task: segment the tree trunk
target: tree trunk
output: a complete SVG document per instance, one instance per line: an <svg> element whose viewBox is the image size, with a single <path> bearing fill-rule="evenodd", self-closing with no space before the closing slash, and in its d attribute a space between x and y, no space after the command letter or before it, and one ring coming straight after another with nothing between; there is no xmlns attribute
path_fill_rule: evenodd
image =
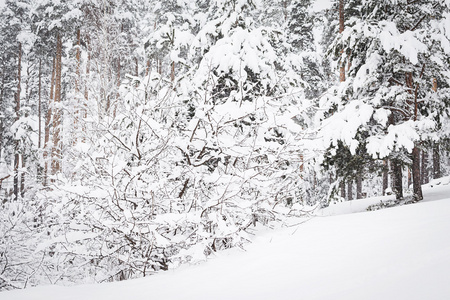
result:
<svg viewBox="0 0 450 300"><path fill-rule="evenodd" d="M135 76L138 77L139 75L139 69L138 58L136 57L134 58L135 62Z"/></svg>
<svg viewBox="0 0 450 300"><path fill-rule="evenodd" d="M0 90L0 108L3 107L4 91L5 83L5 79L4 68L3 66L2 76L2 80ZM0 160L2 156L3 142L3 130L4 132L3 125L3 120L4 119L0 118Z"/></svg>
<svg viewBox="0 0 450 300"><path fill-rule="evenodd" d="M440 157L440 149L439 142L435 141L434 143L433 141L433 179L436 179L441 177ZM433 91L436 92L437 92L438 86L437 79L435 78L433 78Z"/></svg>
<svg viewBox="0 0 450 300"><path fill-rule="evenodd" d="M348 180L347 185L347 190L348 200L353 200L353 184L352 180Z"/></svg>
<svg viewBox="0 0 450 300"><path fill-rule="evenodd" d="M147 77L150 73L151 66L151 62L149 58L147 61L146 68L145 76L146 75Z"/></svg>
<svg viewBox="0 0 450 300"><path fill-rule="evenodd" d="M403 199L403 192L402 173L402 169L401 162L397 159L393 159L391 160L392 170L392 177L393 175L392 182L393 185L392 188L396 196L396 199L399 200Z"/></svg>
<svg viewBox="0 0 450 300"><path fill-rule="evenodd" d="M344 199L346 199L346 192L345 185L345 181L343 178L340 184L341 196Z"/></svg>
<svg viewBox="0 0 450 300"><path fill-rule="evenodd" d="M413 193L414 193L413 197L415 201L419 201L423 199L421 184L421 180L420 157L420 152L419 148L415 145L413 149L412 156L412 162L413 184ZM416 89L414 91L414 121L416 121L418 116L418 98L417 93L418 89L418 85L416 85ZM409 78L410 84L407 80L407 87L414 87L412 77L412 73L409 71L407 79Z"/></svg>
<svg viewBox="0 0 450 300"><path fill-rule="evenodd" d="M17 146L15 150L16 152L14 156L14 173L13 184L13 188L14 196L16 201L18 200L19 190L19 178L18 169L20 156L19 155L17 152L18 151Z"/></svg>
<svg viewBox="0 0 450 300"><path fill-rule="evenodd" d="M80 50L81 44L81 32L79 28L77 31L77 37L76 60L76 66L75 89L75 97L76 99L74 115L74 121L73 132L74 130L73 139L73 144L74 146L77 142L78 128L79 124L80 112L80 105L79 100L81 80L81 48Z"/></svg>
<svg viewBox="0 0 450 300"><path fill-rule="evenodd" d="M382 177L383 183L383 188L382 195L384 196L388 187L389 167L388 165L389 163L387 159L386 158L383 162L383 174L382 172L383 179Z"/></svg>
<svg viewBox="0 0 450 300"><path fill-rule="evenodd" d="M90 80L89 76L90 72L91 51L90 50L90 40L89 36L86 36L86 42L88 55L86 67L86 73L85 90L85 94L84 96L86 101L86 103L89 98L88 85L89 80ZM85 117L86 117L86 115L82 116ZM87 113L87 111L84 112Z"/></svg>
<svg viewBox="0 0 450 300"><path fill-rule="evenodd" d="M121 61L119 56L118 61L118 67L116 80L118 81L116 83L117 87L116 100L114 104L113 115L114 119L116 116L117 102L118 102L120 97L119 90L121 82ZM137 60L136 59L136 64L137 64ZM137 65L136 66L137 69Z"/></svg>
<svg viewBox="0 0 450 300"><path fill-rule="evenodd" d="M57 174L61 169L62 148L61 139L61 129L62 111L60 106L61 98L61 91L62 53L62 42L59 34L57 37L56 61L55 84L55 88L54 101L55 105L53 123L53 154L54 156L52 160L52 174Z"/></svg>
<svg viewBox="0 0 450 300"><path fill-rule="evenodd" d="M19 113L20 115L20 105L21 83L21 70L22 50L22 46L19 42L18 53L18 62L17 85L17 90L15 96L16 100L15 111L15 120L16 122L20 119ZM14 170L14 177L13 186L15 199L18 200L19 192L19 162L20 158L19 151L19 141L17 138L15 141Z"/></svg>
<svg viewBox="0 0 450 300"><path fill-rule="evenodd" d="M344 0L339 0L339 33L341 33L343 32L345 27L344 26L345 17L344 14ZM345 63L342 57L343 55L343 51L341 51L340 73L340 82L344 82L346 80L345 71Z"/></svg>
<svg viewBox="0 0 450 300"><path fill-rule="evenodd" d="M41 58L39 61L39 65L38 86L38 146L39 150L41 148L42 132L42 127L41 102L41 94L42 82L41 78L42 74L42 69Z"/></svg>
<svg viewBox="0 0 450 300"><path fill-rule="evenodd" d="M359 174L359 176L357 176L356 183L356 195L357 199L361 199L363 198L362 189L362 183L363 179L362 178L362 174Z"/></svg>
<svg viewBox="0 0 450 300"><path fill-rule="evenodd" d="M416 145L413 149L412 156L413 163L412 164L413 184L413 190L414 196L413 196L415 201L418 201L423 199L420 176L420 150L419 150Z"/></svg>
<svg viewBox="0 0 450 300"><path fill-rule="evenodd" d="M158 58L156 59L157 69L158 74L162 75L162 60Z"/></svg>
<svg viewBox="0 0 450 300"><path fill-rule="evenodd" d="M421 174L421 184L426 184L429 182L428 175L428 155L427 150L426 152L424 148L422 151Z"/></svg>
<svg viewBox="0 0 450 300"><path fill-rule="evenodd" d="M436 179L441 177L440 157L440 149L439 142L434 142L433 149L433 179Z"/></svg>
<svg viewBox="0 0 450 300"><path fill-rule="evenodd" d="M42 143L41 145L42 137L42 101L41 97L42 85L42 61L43 60L39 59L38 81L38 149L41 149ZM41 180L42 172L42 167L40 162L38 162L37 166L37 170L38 180Z"/></svg>
<svg viewBox="0 0 450 300"><path fill-rule="evenodd" d="M407 184L408 188L411 186L412 182L412 175L411 168L408 168L407 173Z"/></svg>
<svg viewBox="0 0 450 300"><path fill-rule="evenodd" d="M25 190L25 173L24 171L26 166L25 161L25 157L22 153L22 163L21 180L21 185L20 187L21 197L24 198Z"/></svg>
<svg viewBox="0 0 450 300"><path fill-rule="evenodd" d="M170 73L171 82L174 82L175 76L175 62L172 62L171 65L171 75Z"/></svg>
<svg viewBox="0 0 450 300"><path fill-rule="evenodd" d="M56 65L56 61L54 57L53 62L50 90L50 96L49 98L47 111L45 123L44 146L44 178L43 183L45 187L47 185L48 169L48 160L49 154L51 154L49 150L50 128L52 117L52 108L54 101L54 88Z"/></svg>
<svg viewBox="0 0 450 300"><path fill-rule="evenodd" d="M88 83L90 79L89 77L90 75L91 52L90 45L90 39L89 35L86 35L86 46L88 54L86 66L85 83L85 88L84 95L85 101L84 101L82 117L83 119L87 118L87 113L88 109L87 105L88 105L89 96ZM86 127L84 119L81 124L83 136L82 141L85 142L86 140L84 133L86 132Z"/></svg>

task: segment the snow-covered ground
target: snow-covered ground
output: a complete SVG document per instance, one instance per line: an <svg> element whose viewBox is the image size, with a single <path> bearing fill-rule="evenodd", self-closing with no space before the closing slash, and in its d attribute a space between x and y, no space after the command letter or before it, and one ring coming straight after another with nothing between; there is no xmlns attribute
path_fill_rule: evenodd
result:
<svg viewBox="0 0 450 300"><path fill-rule="evenodd" d="M182 267L146 278L121 282L93 285L82 285L73 287L47 286L0 293L0 299L9 300L70 300L179 299L209 300L214 299L334 299L393 299L397 300L450 299L450 189L449 178L424 186L425 200L419 203L370 212L363 212L367 206L383 200L379 198L339 203L318 213L301 224L273 231L260 231L245 251L235 249L219 253L213 258L202 264Z"/></svg>

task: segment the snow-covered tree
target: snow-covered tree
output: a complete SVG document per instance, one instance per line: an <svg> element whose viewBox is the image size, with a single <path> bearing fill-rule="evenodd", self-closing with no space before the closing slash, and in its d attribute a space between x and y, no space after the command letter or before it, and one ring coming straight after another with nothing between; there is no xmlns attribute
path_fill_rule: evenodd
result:
<svg viewBox="0 0 450 300"><path fill-rule="evenodd" d="M346 63L346 81L331 89L322 100L323 107L334 113L324 120L323 134L327 144L336 147L339 140L354 154L361 142L367 143L366 147L369 154L376 158L390 157L394 161L394 165L412 164L414 176L414 190L415 198L420 200L422 196L416 172L418 161L418 149L420 142L436 128L436 120L447 110L443 109L433 115L426 112L427 103L435 100L437 95L446 95L445 88L438 93L432 91L432 77L438 77L448 85L448 78L441 66L447 62L437 59L446 55L448 38L442 26L447 21L448 6L439 2L415 3L384 1L372 2L368 1L361 4L362 17L354 17L347 20L345 29L335 40L330 50L340 59L340 64ZM363 141L356 139L363 134L368 137ZM436 101L445 106L445 101ZM402 191L398 190L397 194L401 197Z"/></svg>

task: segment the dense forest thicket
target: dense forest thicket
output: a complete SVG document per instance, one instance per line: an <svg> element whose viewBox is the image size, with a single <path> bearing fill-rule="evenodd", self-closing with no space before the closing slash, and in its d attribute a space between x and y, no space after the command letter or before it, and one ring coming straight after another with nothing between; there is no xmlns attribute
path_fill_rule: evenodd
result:
<svg viewBox="0 0 450 300"><path fill-rule="evenodd" d="M246 244L256 224L270 225L335 201L343 201L394 192L398 201L421 201L421 184L449 173L450 125L450 0L339 0L335 1L285 0L0 0L0 291L42 284L100 282L147 276L188 262L196 263L216 251Z"/></svg>

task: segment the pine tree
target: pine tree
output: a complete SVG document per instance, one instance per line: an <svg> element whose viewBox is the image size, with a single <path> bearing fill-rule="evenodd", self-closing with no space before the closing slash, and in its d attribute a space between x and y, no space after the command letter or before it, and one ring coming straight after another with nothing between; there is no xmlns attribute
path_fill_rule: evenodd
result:
<svg viewBox="0 0 450 300"><path fill-rule="evenodd" d="M436 62L428 60L429 46L434 45L438 57L446 51L435 42L436 35L443 35L438 26L434 26L434 34L429 34L432 24L440 19L439 15L449 8L438 3L414 3L406 5L395 5L389 2L363 2L360 17L351 19L343 33L335 40L331 51L337 54L343 52L350 67L346 84L330 92L336 96L327 97L327 106L335 110L328 122L334 126L329 136L332 145L340 139L354 152L360 141L355 138L360 130L367 133L367 149L371 155L381 158L388 156L392 158L398 197L403 197L400 190L401 176L401 165L412 163L415 199L421 200L420 179L420 169L417 170L418 165L417 145L423 136L430 132L430 125L440 119L438 115L431 117L426 108L431 90L429 74L432 69L435 77L440 72ZM336 124L347 125L345 130ZM398 18L393 18L394 15L402 15ZM413 153L412 157L405 154Z"/></svg>

